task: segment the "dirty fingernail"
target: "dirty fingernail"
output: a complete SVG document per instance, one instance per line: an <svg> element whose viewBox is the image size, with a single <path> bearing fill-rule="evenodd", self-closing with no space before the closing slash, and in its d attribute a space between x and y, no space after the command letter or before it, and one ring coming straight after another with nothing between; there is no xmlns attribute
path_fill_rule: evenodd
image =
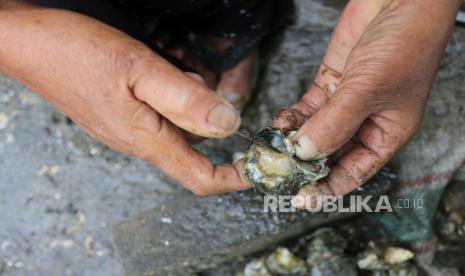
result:
<svg viewBox="0 0 465 276"><path fill-rule="evenodd" d="M274 123L275 127L288 129L293 130L295 130L305 123L306 117L300 110L294 109L283 109L278 112L275 116Z"/></svg>
<svg viewBox="0 0 465 276"><path fill-rule="evenodd" d="M238 173L244 187L249 188L253 186L249 183L249 181L245 174L244 167L244 159L240 159L236 161L235 160L233 165Z"/></svg>
<svg viewBox="0 0 465 276"><path fill-rule="evenodd" d="M306 184L308 185L304 185L292 199L291 201L291 205L295 208L300 209L310 208L317 202L311 203L314 199L318 200L318 198L317 198L320 193L320 191L316 188L314 184Z"/></svg>
<svg viewBox="0 0 465 276"><path fill-rule="evenodd" d="M328 188L326 184L322 183L317 183L315 184L309 184L305 185L299 190L298 194L291 199L291 203L294 208L301 209L306 209L315 208L320 205L321 207L321 202L323 201L325 196L332 196L332 192Z"/></svg>
<svg viewBox="0 0 465 276"><path fill-rule="evenodd" d="M291 205L295 208L300 209L304 209L306 206L305 201L306 203L306 197L298 194L299 195L293 196L291 200Z"/></svg>
<svg viewBox="0 0 465 276"><path fill-rule="evenodd" d="M310 139L308 136L304 134L297 140L296 153L296 154L300 159L305 160L309 160L313 159L322 158L323 157L316 146Z"/></svg>
<svg viewBox="0 0 465 276"><path fill-rule="evenodd" d="M208 120L209 124L218 129L230 131L238 128L240 124L240 118L238 112L231 107L223 103L219 103L211 109L208 115Z"/></svg>

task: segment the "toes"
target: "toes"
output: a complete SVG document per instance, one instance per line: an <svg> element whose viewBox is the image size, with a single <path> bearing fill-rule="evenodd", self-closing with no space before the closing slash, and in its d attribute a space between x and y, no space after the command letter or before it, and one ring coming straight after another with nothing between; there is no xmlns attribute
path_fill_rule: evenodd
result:
<svg viewBox="0 0 465 276"><path fill-rule="evenodd" d="M239 110L242 110L250 98L252 87L252 79L254 63L257 55L256 52L253 52L238 64L230 70L226 71L221 75L217 88L217 93L221 96L227 100L235 107Z"/></svg>

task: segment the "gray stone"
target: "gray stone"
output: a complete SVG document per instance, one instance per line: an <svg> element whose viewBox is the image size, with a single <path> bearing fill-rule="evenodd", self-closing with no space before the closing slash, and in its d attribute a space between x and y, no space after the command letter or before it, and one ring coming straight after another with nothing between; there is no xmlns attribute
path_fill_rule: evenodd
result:
<svg viewBox="0 0 465 276"><path fill-rule="evenodd" d="M264 249L290 238L300 235L318 226L340 219L355 215L351 213L313 213L301 211L291 213L273 212L264 212L263 197L251 191L239 193L201 198L193 196L185 196L177 198L158 207L133 216L115 225L113 229L113 238L116 249L127 275L159 275L166 273L185 275L186 272L194 272L212 267L227 261L231 261L253 252ZM356 192L363 194L379 194L384 193L393 186L393 175L384 170L365 185L365 190Z"/></svg>

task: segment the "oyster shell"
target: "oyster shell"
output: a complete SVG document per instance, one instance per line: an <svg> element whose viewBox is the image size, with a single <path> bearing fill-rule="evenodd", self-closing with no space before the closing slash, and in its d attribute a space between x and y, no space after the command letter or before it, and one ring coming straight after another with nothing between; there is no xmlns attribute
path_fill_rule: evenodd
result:
<svg viewBox="0 0 465 276"><path fill-rule="evenodd" d="M284 275L305 275L307 271L307 267L304 261L293 254L288 248L284 247L279 247L269 255L254 259L247 263L243 271L240 275L245 276L261 276Z"/></svg>
<svg viewBox="0 0 465 276"><path fill-rule="evenodd" d="M313 233L311 241L307 244L307 259L306 261L310 269L308 275L323 275L346 276L356 276L357 272L355 264L352 259L345 255L344 251L347 246L347 240L338 234L331 228L321 228Z"/></svg>
<svg viewBox="0 0 465 276"><path fill-rule="evenodd" d="M381 248L372 241L371 240L363 253L359 258L357 262L358 269L371 272L371 275L391 275L402 276L400 275L410 276L417 275L417 272L415 268L409 261L414 255L411 251L403 248L390 246L385 248Z"/></svg>
<svg viewBox="0 0 465 276"><path fill-rule="evenodd" d="M446 190L442 199L442 212L437 216L439 220L438 229L441 238L447 241L464 243L465 241L465 181L453 181Z"/></svg>
<svg viewBox="0 0 465 276"><path fill-rule="evenodd" d="M242 274L244 276L272 276L272 275L269 271L266 265L266 261L265 257L261 257L261 258L252 260L248 263L246 265Z"/></svg>
<svg viewBox="0 0 465 276"><path fill-rule="evenodd" d="M271 272L281 275L281 274L290 275L299 275L307 273L307 267L304 261L295 256L290 250L284 247L279 247L270 255L269 255L266 261L267 266Z"/></svg>
<svg viewBox="0 0 465 276"><path fill-rule="evenodd" d="M255 136L256 141L251 144L245 153L244 164L245 174L249 181L254 187L256 191L265 194L295 194L299 188L306 184L315 183L319 180L327 176L329 172L329 168L325 165L326 159L313 160L309 161L302 161L295 156L295 145L291 139L295 132L290 132L286 134L282 130L270 127L267 127L260 132Z"/></svg>

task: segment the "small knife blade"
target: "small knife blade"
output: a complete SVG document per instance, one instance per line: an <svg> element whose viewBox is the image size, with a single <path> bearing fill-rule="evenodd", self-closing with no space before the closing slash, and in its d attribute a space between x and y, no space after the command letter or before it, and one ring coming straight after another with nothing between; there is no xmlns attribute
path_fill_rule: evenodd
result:
<svg viewBox="0 0 465 276"><path fill-rule="evenodd" d="M257 140L251 133L251 132L246 129L242 127L235 133L239 136L253 143L263 145L261 146L266 146L265 144Z"/></svg>

